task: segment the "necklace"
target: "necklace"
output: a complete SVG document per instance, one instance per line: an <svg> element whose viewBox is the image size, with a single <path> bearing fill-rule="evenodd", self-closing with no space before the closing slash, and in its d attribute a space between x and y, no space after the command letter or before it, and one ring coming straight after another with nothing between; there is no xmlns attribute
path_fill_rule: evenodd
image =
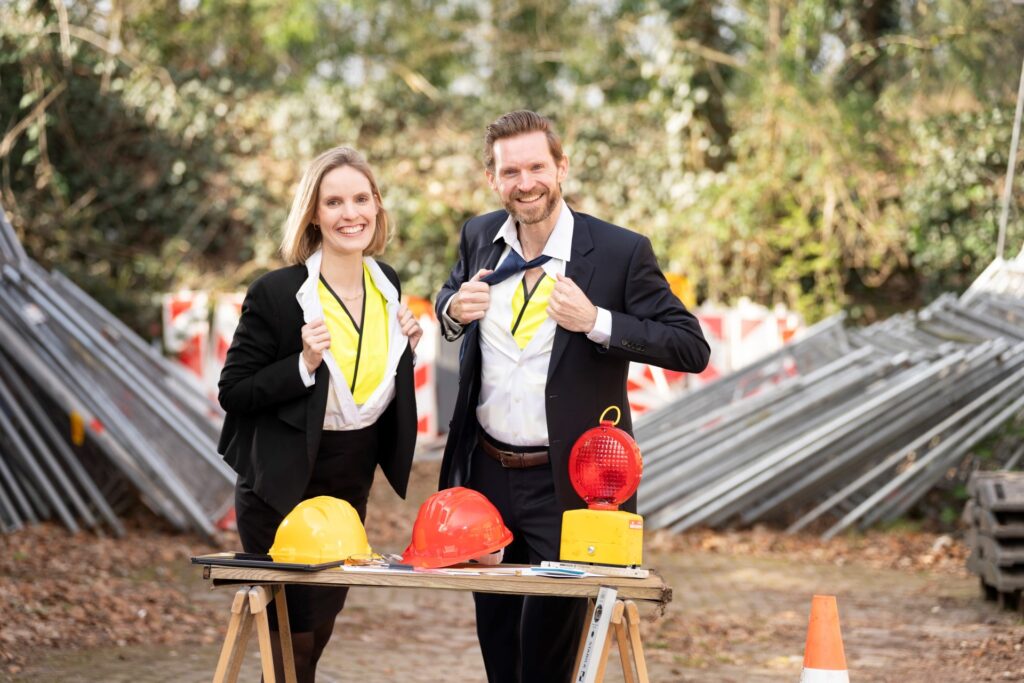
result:
<svg viewBox="0 0 1024 683"><path fill-rule="evenodd" d="M344 300L356 300L362 297L364 293L362 289L356 292L355 294L347 295L342 294L340 289L331 288L328 283L328 286L334 294L340 298ZM326 283L327 285L326 279L321 278Z"/></svg>
<svg viewBox="0 0 1024 683"><path fill-rule="evenodd" d="M354 294L346 296L342 294L340 289L333 289L321 272L319 279L336 298L342 301L355 302L359 301L364 298L365 290L365 280L360 281L361 289Z"/></svg>

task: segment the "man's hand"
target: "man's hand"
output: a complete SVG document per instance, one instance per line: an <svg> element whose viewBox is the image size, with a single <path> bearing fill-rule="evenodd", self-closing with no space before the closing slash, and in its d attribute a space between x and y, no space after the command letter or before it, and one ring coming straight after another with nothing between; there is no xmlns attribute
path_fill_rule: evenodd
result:
<svg viewBox="0 0 1024 683"><path fill-rule="evenodd" d="M330 336L325 322L320 319L306 324L301 328L301 337L303 346L302 359L308 372L311 376L323 361L323 352L330 347Z"/></svg>
<svg viewBox="0 0 1024 683"><path fill-rule="evenodd" d="M558 273L556 283L549 299L547 310L549 316L560 326L569 331L589 334L593 329L597 319L597 309L573 280Z"/></svg>
<svg viewBox="0 0 1024 683"><path fill-rule="evenodd" d="M448 316L460 324L464 325L484 317L489 307L490 299L489 291L490 287L487 283L481 282L479 279L493 271L481 268L471 280L462 284L459 290L452 298L447 311Z"/></svg>
<svg viewBox="0 0 1024 683"><path fill-rule="evenodd" d="M402 303L398 312L398 321L402 331L408 338L411 349L414 351L423 333L422 329L418 323L415 317L409 309L407 305Z"/></svg>

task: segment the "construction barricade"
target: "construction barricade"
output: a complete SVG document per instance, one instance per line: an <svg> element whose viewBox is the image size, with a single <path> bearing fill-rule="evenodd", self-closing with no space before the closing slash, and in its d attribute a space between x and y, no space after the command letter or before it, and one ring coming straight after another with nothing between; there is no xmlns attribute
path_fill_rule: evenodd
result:
<svg viewBox="0 0 1024 683"><path fill-rule="evenodd" d="M708 303L695 311L711 349L711 362L701 375L690 375L640 363L631 363L627 383L631 410L636 416L668 404L688 388L702 385L779 349L804 327L800 317L780 306L772 309L741 299L737 307L727 308ZM178 292L164 297L164 340L167 351L199 376L212 395L216 394L216 384L241 311L243 293ZM430 441L444 434L457 388L457 343L443 342L431 301L420 297L408 296L405 301L425 332L416 349L415 381L419 437ZM213 315L212 328L208 320L211 299ZM789 374L797 372L795 365L788 369Z"/></svg>
<svg viewBox="0 0 1024 683"><path fill-rule="evenodd" d="M779 349L804 329L802 317L778 304L773 310L742 297L734 307L726 307L711 303L707 303L694 310L711 349L709 365L703 372L692 378L691 386L695 387L709 383L735 370L749 365Z"/></svg>
<svg viewBox="0 0 1024 683"><path fill-rule="evenodd" d="M211 397L216 396L217 384L234 332L240 319L244 292L222 292L214 293L183 291L165 295L163 299L164 346L167 353L198 376ZM418 416L418 433L421 438L435 438L441 433L438 406L436 372L440 343L440 332L430 301L417 297L406 297L405 302L416 317L424 333L416 349L415 381ZM212 300L212 327L210 322Z"/></svg>
<svg viewBox="0 0 1024 683"><path fill-rule="evenodd" d="M208 295L204 292L180 291L164 295L163 301L163 338L165 350L201 379L205 377L207 370L210 325L209 324Z"/></svg>

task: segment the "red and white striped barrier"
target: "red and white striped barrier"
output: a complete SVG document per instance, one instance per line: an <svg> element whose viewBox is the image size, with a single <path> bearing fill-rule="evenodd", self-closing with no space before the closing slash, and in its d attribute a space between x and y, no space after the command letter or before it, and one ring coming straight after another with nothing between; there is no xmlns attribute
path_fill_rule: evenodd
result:
<svg viewBox="0 0 1024 683"><path fill-rule="evenodd" d="M699 386L752 363L782 347L804 328L801 317L780 305L770 309L741 298L737 306L728 308L710 304L703 305L695 311L711 349L711 359L707 369L693 379L693 384Z"/></svg>
<svg viewBox="0 0 1024 683"><path fill-rule="evenodd" d="M732 368L728 342L728 323L730 310L710 303L699 308L694 312L700 323L704 336L710 347L710 360L705 370L692 378L691 386L699 386L716 380L729 372Z"/></svg>
<svg viewBox="0 0 1024 683"><path fill-rule="evenodd" d="M208 295L203 292L181 291L163 296L163 340L166 351L176 357L179 362L203 379L206 368L207 354L210 329L208 319Z"/></svg>
<svg viewBox="0 0 1024 683"><path fill-rule="evenodd" d="M208 365L207 384L215 392L220 373L224 366L227 352L229 348L240 317L242 304L244 300L244 292L222 292L216 294L213 312L212 339L212 357Z"/></svg>
<svg viewBox="0 0 1024 683"><path fill-rule="evenodd" d="M639 414L657 408L673 400L686 388L708 383L779 348L803 328L801 317L781 307L772 310L743 299L732 309L706 303L695 311L711 349L711 358L707 369L696 376L637 363L630 364L627 387L632 413ZM208 317L208 294L201 292L181 292L164 297L164 338L166 350L195 372L213 392L240 315L244 293L219 293L214 296L212 335ZM421 438L432 439L441 435L442 424L450 415L439 416L437 368L441 340L439 327L430 301L417 297L406 297L406 302L425 332L416 349L417 360L414 373L418 418L418 433Z"/></svg>
<svg viewBox="0 0 1024 683"><path fill-rule="evenodd" d="M778 349L784 343L778 317L774 311L753 303L746 299L741 299L736 307L731 309L728 317L729 327L728 332L730 359L729 364L731 369L741 368Z"/></svg>
<svg viewBox="0 0 1024 683"><path fill-rule="evenodd" d="M644 364L630 363L627 381L627 389L631 412L636 416L651 409L658 407L671 400L687 386L687 374Z"/></svg>
<svg viewBox="0 0 1024 683"><path fill-rule="evenodd" d="M244 300L244 293L240 292L233 293L217 293L213 313L213 346L214 358L222 367L240 317L242 305Z"/></svg>
<svg viewBox="0 0 1024 683"><path fill-rule="evenodd" d="M212 335L208 318L208 294L200 292L182 292L166 295L164 299L164 332L165 348L200 377L211 391L215 392L218 379L239 320L244 292L222 292L214 295ZM407 303L419 322L424 332L416 350L417 361L414 373L418 418L418 432L421 437L436 438L439 434L439 420L436 390L436 361L439 350L440 332L429 300L409 296Z"/></svg>
<svg viewBox="0 0 1024 683"><path fill-rule="evenodd" d="M410 310L416 317L423 331L423 335L416 347L416 363L414 374L418 422L417 431L419 436L430 439L436 438L440 433L440 421L438 411L436 368L441 340L439 324L435 316L431 302L423 298L410 296L406 298L406 303Z"/></svg>

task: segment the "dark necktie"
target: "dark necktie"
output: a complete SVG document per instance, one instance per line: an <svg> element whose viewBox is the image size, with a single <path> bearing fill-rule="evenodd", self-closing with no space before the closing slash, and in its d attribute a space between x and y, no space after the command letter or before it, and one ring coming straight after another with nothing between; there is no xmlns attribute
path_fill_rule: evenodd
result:
<svg viewBox="0 0 1024 683"><path fill-rule="evenodd" d="M535 258L528 262L514 249L510 249L509 254L496 270L481 278L481 281L493 286L519 273L542 265L552 258L548 255L542 255Z"/></svg>

